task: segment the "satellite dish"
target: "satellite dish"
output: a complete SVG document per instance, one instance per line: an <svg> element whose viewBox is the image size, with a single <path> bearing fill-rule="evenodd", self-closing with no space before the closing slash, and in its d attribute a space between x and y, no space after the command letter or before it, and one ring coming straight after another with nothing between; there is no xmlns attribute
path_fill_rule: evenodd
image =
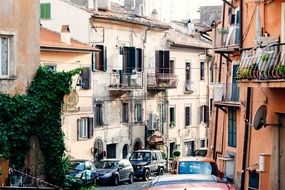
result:
<svg viewBox="0 0 285 190"><path fill-rule="evenodd" d="M254 122L253 125L256 130L258 130L262 128L264 126L266 126L267 109L267 107L265 105L263 105L259 107L256 113L254 118Z"/></svg>

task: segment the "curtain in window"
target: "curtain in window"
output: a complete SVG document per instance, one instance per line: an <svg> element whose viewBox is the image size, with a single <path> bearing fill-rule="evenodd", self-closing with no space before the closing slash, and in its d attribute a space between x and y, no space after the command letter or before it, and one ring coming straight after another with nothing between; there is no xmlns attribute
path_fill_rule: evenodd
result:
<svg viewBox="0 0 285 190"><path fill-rule="evenodd" d="M0 50L1 54L0 52L1 63L0 61L1 68L0 72L1 71L0 75L8 75L8 56L9 58L8 51L8 38L6 37L1 37L0 39L1 39Z"/></svg>

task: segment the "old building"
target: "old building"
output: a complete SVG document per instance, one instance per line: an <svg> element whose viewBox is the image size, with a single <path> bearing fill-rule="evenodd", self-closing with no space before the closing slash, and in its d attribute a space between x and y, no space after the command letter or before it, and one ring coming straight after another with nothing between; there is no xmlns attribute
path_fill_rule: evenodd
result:
<svg viewBox="0 0 285 190"><path fill-rule="evenodd" d="M24 2L20 1L13 0L9 1L1 1L0 4L0 92L10 94L25 93L27 87L31 81L35 72L39 65L39 2L30 0ZM27 21L24 25L21 19L17 16L20 15L24 18L29 18L28 23Z"/></svg>
<svg viewBox="0 0 285 190"><path fill-rule="evenodd" d="M70 29L68 25L63 25L60 33L41 27L40 33L41 47L41 53L40 57L42 65L47 66L51 69L57 71L69 71L80 67L83 70L79 76L75 76L73 81L71 93L65 96L64 101L65 104L63 110L62 125L62 129L65 135L65 142L67 150L67 154L72 158L91 159L90 155L90 151L93 146L93 109L92 105L93 99L93 87L91 71L91 53L98 50L85 44L70 37Z"/></svg>
<svg viewBox="0 0 285 190"><path fill-rule="evenodd" d="M284 143L281 137L284 132L283 126L284 122L284 110L282 100L284 96L283 68L284 62L283 44L284 40L284 2L280 0L274 1L257 1L253 2L245 0L237 1L224 1L223 22L217 27L216 31L215 52L221 56L221 58L216 59L217 67L217 73L214 103L216 108L214 114L215 124L211 127L212 135L211 145L213 145L213 157L217 159L220 167L228 178L234 182L237 189L284 189L284 183L281 179L285 175L281 168L284 168Z"/></svg>

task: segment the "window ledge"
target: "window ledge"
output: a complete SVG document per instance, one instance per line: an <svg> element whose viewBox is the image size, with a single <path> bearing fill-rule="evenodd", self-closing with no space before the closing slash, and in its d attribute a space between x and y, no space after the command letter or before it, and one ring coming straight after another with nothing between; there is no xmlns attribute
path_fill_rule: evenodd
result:
<svg viewBox="0 0 285 190"><path fill-rule="evenodd" d="M16 76L10 76L8 77L4 76L0 76L0 80L16 80L17 79Z"/></svg>

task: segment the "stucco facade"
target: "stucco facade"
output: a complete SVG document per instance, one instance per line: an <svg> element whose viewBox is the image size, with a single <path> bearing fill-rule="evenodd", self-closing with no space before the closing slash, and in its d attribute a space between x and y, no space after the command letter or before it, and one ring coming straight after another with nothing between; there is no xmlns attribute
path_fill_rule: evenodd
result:
<svg viewBox="0 0 285 190"><path fill-rule="evenodd" d="M215 105L219 111L218 116L215 120L218 126L212 125L211 129L212 133L211 144L215 146L214 150L216 151L218 163L222 171L231 173L237 189L243 189L254 188L263 190L272 189L285 189L282 179L284 176L283 167L284 169L284 142L281 137L284 133L284 112L282 100L284 97L284 83L279 74L275 72L269 73L267 77L262 76L266 71L260 66L266 62L269 69L277 68L284 64L282 56L284 56L283 45L276 43L269 52L267 45L269 44L273 45L275 40L281 39L280 43L284 42L284 1L279 0L249 3L251 2L246 0L243 1L235 1L234 8L231 12L236 14L239 9L241 17L240 26L242 37L238 47L242 49L241 54L230 47L226 47L230 55L230 62L223 58L222 62L228 64L223 64L221 75L221 82L225 83L230 80L235 81L232 77L228 78L228 73L237 74L236 77L239 89L239 99L235 102L216 102ZM236 144L232 144L231 138L233 134L231 129L233 119L229 117L229 112L234 109L236 110L236 117L235 121L236 131ZM277 54L272 56L269 60L255 61L248 65L245 55L252 61L254 57L260 57L273 52L277 52ZM229 5L225 5L224 27L230 26L228 13ZM268 111L262 119L257 119L260 114L261 105ZM244 75L245 64L249 69L259 64L259 67ZM253 47L259 47L259 43L265 45L260 47L261 55L253 50ZM257 29L262 27L262 32L259 38ZM216 53L223 54L223 50L216 48ZM237 65L237 70L233 70L235 65ZM214 132L216 128L216 136L215 138ZM216 137L216 144L213 142Z"/></svg>
<svg viewBox="0 0 285 190"><path fill-rule="evenodd" d="M40 50L39 45L39 2L37 1L29 0L24 2L16 0L6 0L0 2L0 35L1 39L7 39L8 49L8 71L3 71L3 66L0 76L0 92L11 94L25 93L27 87L30 83L32 79L35 72L39 65L39 54ZM19 18L19 14L24 18L29 18L25 23Z"/></svg>

